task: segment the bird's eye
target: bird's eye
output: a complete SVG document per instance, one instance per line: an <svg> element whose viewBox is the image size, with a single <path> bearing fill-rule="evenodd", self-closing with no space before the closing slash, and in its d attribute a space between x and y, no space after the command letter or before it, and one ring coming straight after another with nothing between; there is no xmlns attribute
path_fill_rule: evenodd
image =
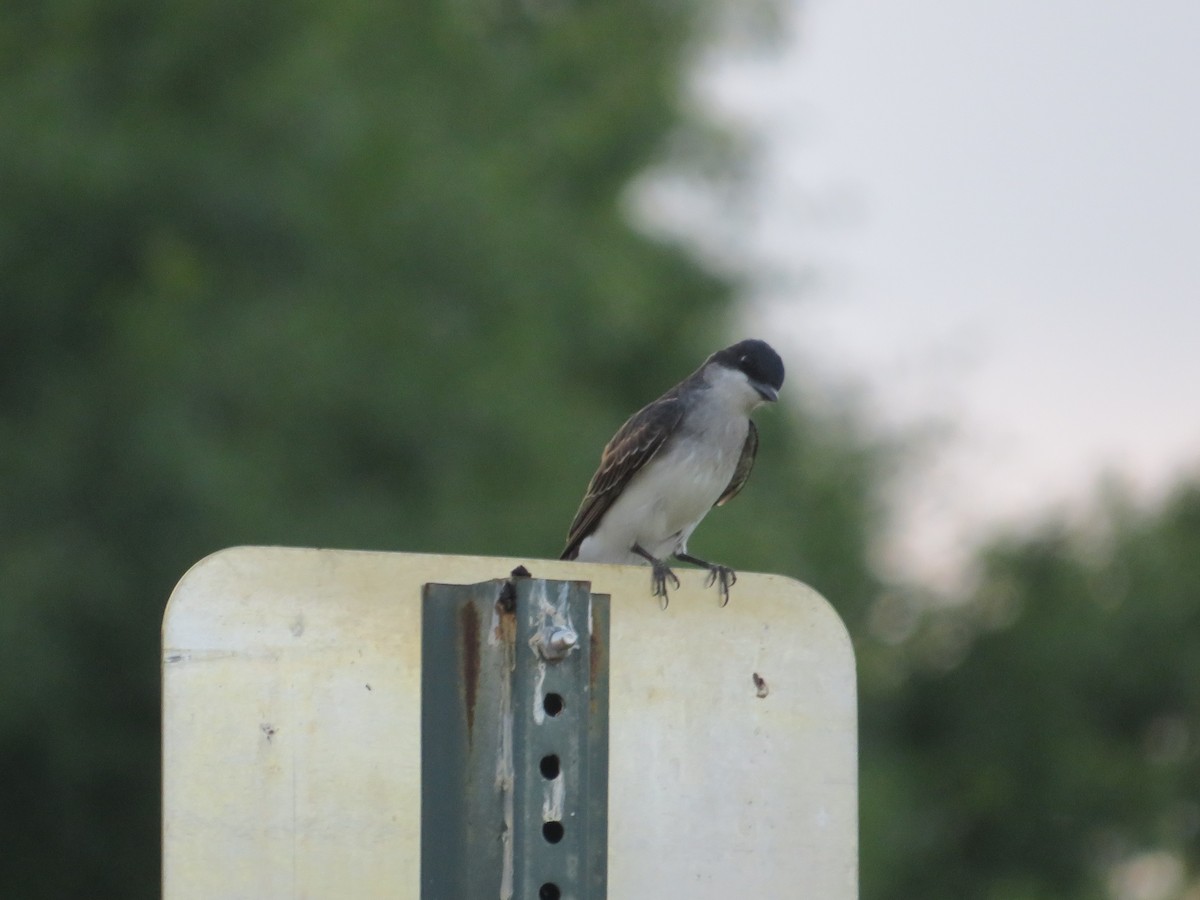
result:
<svg viewBox="0 0 1200 900"><path fill-rule="evenodd" d="M748 362L748 356L742 354L738 360L739 366Z"/></svg>

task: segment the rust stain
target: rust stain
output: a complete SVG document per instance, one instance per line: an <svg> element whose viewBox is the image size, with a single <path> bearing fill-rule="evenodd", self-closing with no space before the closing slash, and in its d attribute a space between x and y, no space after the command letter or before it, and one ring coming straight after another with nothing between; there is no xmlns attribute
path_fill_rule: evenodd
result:
<svg viewBox="0 0 1200 900"><path fill-rule="evenodd" d="M506 598L503 591L497 603L498 620L494 633L496 641L511 648L515 646L516 634L515 590L513 594L514 605L510 606L506 605Z"/></svg>
<svg viewBox="0 0 1200 900"><path fill-rule="evenodd" d="M589 685L594 687L600 674L603 670L603 654L604 650L602 642L598 634L594 631L590 636Z"/></svg>
<svg viewBox="0 0 1200 900"><path fill-rule="evenodd" d="M756 672L752 674L752 680L756 689L756 696L761 699L767 697L769 693L769 689L765 680Z"/></svg>
<svg viewBox="0 0 1200 900"><path fill-rule="evenodd" d="M474 604L469 601L464 603L459 613L462 677L467 725L468 744L471 745L481 663L480 646L480 620L479 613Z"/></svg>
<svg viewBox="0 0 1200 900"><path fill-rule="evenodd" d="M510 581L503 583L497 602L497 607L501 614L514 612L516 605L516 589L514 584Z"/></svg>

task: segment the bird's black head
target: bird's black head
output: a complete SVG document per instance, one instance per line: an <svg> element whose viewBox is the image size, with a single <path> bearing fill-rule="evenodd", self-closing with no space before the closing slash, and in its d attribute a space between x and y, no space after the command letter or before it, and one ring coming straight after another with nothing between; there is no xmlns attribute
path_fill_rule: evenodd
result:
<svg viewBox="0 0 1200 900"><path fill-rule="evenodd" d="M776 401L784 380L784 368L783 361L773 348L764 341L756 339L748 339L737 343L714 354L709 361L743 372L763 398L768 401Z"/></svg>

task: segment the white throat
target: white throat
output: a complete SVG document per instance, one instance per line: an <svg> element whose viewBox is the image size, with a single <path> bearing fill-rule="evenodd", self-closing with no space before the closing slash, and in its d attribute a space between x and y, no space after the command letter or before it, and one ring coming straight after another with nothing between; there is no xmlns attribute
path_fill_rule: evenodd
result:
<svg viewBox="0 0 1200 900"><path fill-rule="evenodd" d="M710 388L711 399L725 410L746 415L765 402L763 398L751 383L749 378L741 371L717 364L711 364L704 370L704 379Z"/></svg>

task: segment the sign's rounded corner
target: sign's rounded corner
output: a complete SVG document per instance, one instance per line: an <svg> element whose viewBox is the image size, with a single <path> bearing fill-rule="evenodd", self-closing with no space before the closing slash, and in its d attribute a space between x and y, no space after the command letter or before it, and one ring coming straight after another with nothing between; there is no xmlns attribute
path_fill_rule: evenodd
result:
<svg viewBox="0 0 1200 900"><path fill-rule="evenodd" d="M180 602L195 586L198 581L202 582L215 564L228 562L230 557L239 555L252 548L247 545L235 545L213 551L194 562L180 577L173 587L165 605L162 618L161 629L165 635L172 612Z"/></svg>
<svg viewBox="0 0 1200 900"><path fill-rule="evenodd" d="M831 626L837 633L849 656L852 668L857 666L854 644L847 625L839 611L829 599L812 585L793 576L773 573L771 577L786 583L799 594L807 595L816 607L820 608L832 622Z"/></svg>

